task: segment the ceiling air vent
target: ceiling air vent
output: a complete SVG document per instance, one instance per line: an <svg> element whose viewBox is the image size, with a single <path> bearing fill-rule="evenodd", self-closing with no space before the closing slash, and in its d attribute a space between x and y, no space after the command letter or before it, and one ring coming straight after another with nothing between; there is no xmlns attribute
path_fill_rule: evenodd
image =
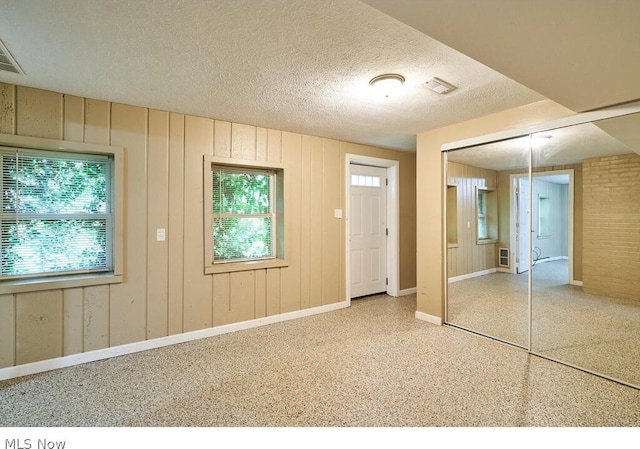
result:
<svg viewBox="0 0 640 449"><path fill-rule="evenodd" d="M438 78L434 77L426 82L425 85L428 88L440 94L446 94L455 89L456 87Z"/></svg>
<svg viewBox="0 0 640 449"><path fill-rule="evenodd" d="M13 58L8 50L1 40L0 42L0 71L5 71L20 74L25 74Z"/></svg>

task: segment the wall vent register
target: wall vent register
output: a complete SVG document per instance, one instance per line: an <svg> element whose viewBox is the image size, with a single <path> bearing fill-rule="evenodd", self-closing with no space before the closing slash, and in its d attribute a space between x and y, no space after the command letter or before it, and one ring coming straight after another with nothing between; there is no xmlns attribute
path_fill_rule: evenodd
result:
<svg viewBox="0 0 640 449"><path fill-rule="evenodd" d="M20 74L24 74L24 73L1 40L0 42L0 71L5 71Z"/></svg>

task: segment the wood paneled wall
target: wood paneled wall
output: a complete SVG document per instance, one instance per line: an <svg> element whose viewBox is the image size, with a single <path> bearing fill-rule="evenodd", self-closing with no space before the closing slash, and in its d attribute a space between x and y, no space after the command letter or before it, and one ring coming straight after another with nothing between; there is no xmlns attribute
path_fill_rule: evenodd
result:
<svg viewBox="0 0 640 449"><path fill-rule="evenodd" d="M457 186L457 245L449 245L447 257L448 270L446 275L450 278L496 268L497 264L496 243L478 244L476 236L477 217L476 212L476 187L497 188L496 171L471 166L453 162L447 162L447 184Z"/></svg>
<svg viewBox="0 0 640 449"><path fill-rule="evenodd" d="M0 133L120 146L126 148L125 177L124 283L0 296L0 367L11 366L314 307L345 300L345 221L334 218L334 209L344 208L344 164L346 152L400 161L400 289L416 287L415 251L416 241L415 153L393 151L318 137L79 97L0 83ZM203 154L246 160L274 161L284 164L289 185L285 211L292 226L286 230L288 267L205 276L203 268ZM156 229L166 228L166 241L156 241Z"/></svg>

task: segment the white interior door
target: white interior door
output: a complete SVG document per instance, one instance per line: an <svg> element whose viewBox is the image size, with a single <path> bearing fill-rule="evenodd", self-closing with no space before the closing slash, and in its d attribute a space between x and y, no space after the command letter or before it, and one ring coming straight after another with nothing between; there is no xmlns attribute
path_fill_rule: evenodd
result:
<svg viewBox="0 0 640 449"><path fill-rule="evenodd" d="M517 273L523 273L529 270L529 182L527 178L517 178L516 200L517 208L516 224L517 234L517 266L516 264Z"/></svg>
<svg viewBox="0 0 640 449"><path fill-rule="evenodd" d="M386 181L386 168L374 167L350 164L350 240L351 282L350 289L352 298L383 292L387 290L387 275L386 270L387 264Z"/></svg>

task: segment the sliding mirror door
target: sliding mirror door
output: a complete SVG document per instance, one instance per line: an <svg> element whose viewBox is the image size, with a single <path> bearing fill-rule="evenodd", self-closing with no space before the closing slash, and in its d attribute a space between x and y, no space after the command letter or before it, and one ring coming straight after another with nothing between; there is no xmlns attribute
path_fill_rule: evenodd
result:
<svg viewBox="0 0 640 449"><path fill-rule="evenodd" d="M640 385L640 259L640 114L634 114L532 134L532 214L531 218L532 256L531 276L532 280L531 352L636 386Z"/></svg>
<svg viewBox="0 0 640 449"><path fill-rule="evenodd" d="M446 323L525 348L529 348L528 250L528 234L523 228L518 238L524 251L520 254L510 245L511 227L515 223L528 224L529 202L518 200L527 196L529 164L529 136L484 144L443 153L446 169L446 184L447 284Z"/></svg>

